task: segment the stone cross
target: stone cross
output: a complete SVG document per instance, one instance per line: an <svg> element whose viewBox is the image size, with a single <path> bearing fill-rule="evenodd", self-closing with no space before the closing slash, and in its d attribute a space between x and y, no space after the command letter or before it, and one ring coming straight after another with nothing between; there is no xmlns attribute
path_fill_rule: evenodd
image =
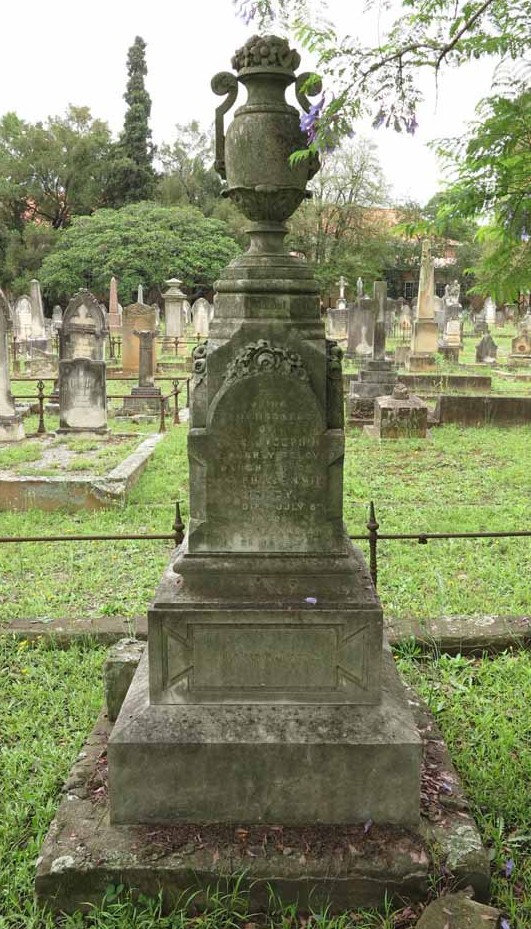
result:
<svg viewBox="0 0 531 929"><path fill-rule="evenodd" d="M153 341L157 335L157 330L137 330L133 330L135 336L139 337L139 387L154 387Z"/></svg>
<svg viewBox="0 0 531 929"><path fill-rule="evenodd" d="M340 290L339 296L342 301L345 297L345 289L347 282L343 275L341 275L339 279L338 283Z"/></svg>

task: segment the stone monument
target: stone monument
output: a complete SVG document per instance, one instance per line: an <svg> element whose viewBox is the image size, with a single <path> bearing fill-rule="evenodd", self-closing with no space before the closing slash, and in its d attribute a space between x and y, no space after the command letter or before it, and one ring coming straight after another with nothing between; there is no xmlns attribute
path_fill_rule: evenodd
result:
<svg viewBox="0 0 531 929"><path fill-rule="evenodd" d="M71 299L65 311L60 336L59 385L60 426L58 432L63 433L90 432L100 434L107 434L106 391L106 371L104 357L104 344L106 332L104 314L96 298L88 290L82 290Z"/></svg>
<svg viewBox="0 0 531 929"><path fill-rule="evenodd" d="M139 375L139 351L140 343L135 334L135 330L140 331L150 330L156 333L157 327L157 311L154 306L150 306L143 304L135 303L124 307L122 318L122 370L125 375ZM153 362L154 370L156 365L156 340L152 339Z"/></svg>
<svg viewBox="0 0 531 929"><path fill-rule="evenodd" d="M157 335L157 330L134 330L134 335L139 339L139 379L138 386L133 387L129 397L124 398L124 403L121 413L127 415L139 413L159 414L161 405L161 388L155 386L153 356L153 342Z"/></svg>
<svg viewBox="0 0 531 929"><path fill-rule="evenodd" d="M489 295L486 299L483 306L483 312L484 318L486 323L489 328L494 327L496 323L496 304L492 297Z"/></svg>
<svg viewBox="0 0 531 929"><path fill-rule="evenodd" d="M498 347L490 333L485 333L476 347L476 363L492 364L496 362L497 358L497 351Z"/></svg>
<svg viewBox="0 0 531 929"><path fill-rule="evenodd" d="M194 302L192 306L191 311L194 333L204 338L208 337L210 324L211 312L211 306L208 300L203 297L199 297Z"/></svg>
<svg viewBox="0 0 531 929"><path fill-rule="evenodd" d="M307 264L284 248L285 222L304 198L307 180L318 169L314 156L290 165L289 154L304 147L298 111L283 99L301 59L282 38L252 37L232 59L237 75L222 73L212 80L215 93L229 95L216 114L216 166L227 182L227 194L250 220L251 247L227 267L216 284L215 311L208 340L194 349L194 378L189 432L190 518L188 535L165 573L149 613L148 656L142 660L110 738L108 749L111 824L243 823L328 824L364 823L369 817L392 828L418 825L421 745L406 694L383 642L381 608L361 552L351 544L342 521L344 435L340 353L335 343L326 341L320 314L319 288ZM236 97L239 82L247 88L248 96L224 136L223 115ZM310 105L302 89L309 76L301 74L296 82L297 98L307 111Z"/></svg>
<svg viewBox="0 0 531 929"><path fill-rule="evenodd" d="M32 317L32 305L30 297L25 294L19 297L15 302L13 313L14 334L19 344L24 345L32 339L33 326Z"/></svg>
<svg viewBox="0 0 531 929"><path fill-rule="evenodd" d="M361 421L373 418L375 398L392 392L397 379L395 367L391 361L387 361L385 357L386 327L387 281L375 281L373 303L375 307L373 331L373 343L369 350L369 358L364 360L360 369L357 380L351 380L347 405L347 410L349 421Z"/></svg>
<svg viewBox="0 0 531 929"><path fill-rule="evenodd" d="M187 301L186 295L182 292L181 287L182 281L175 278L171 278L165 282L167 289L163 294L165 319L165 334L167 338L173 339L182 337L184 330L185 323L184 314L184 305Z"/></svg>
<svg viewBox="0 0 531 929"><path fill-rule="evenodd" d="M417 315L413 325L413 331L410 354L407 363L409 370L414 371L423 371L435 368L435 355L437 351L437 343L438 327L434 317L434 306L433 302L434 290L434 260L431 256L429 241L425 240L422 245L422 250L417 308Z"/></svg>
<svg viewBox="0 0 531 929"><path fill-rule="evenodd" d="M364 429L367 434L380 439L427 438L427 426L428 408L426 403L416 396L411 396L403 383L397 383L391 395L378 397L375 402L374 415L374 425Z"/></svg>
<svg viewBox="0 0 531 929"><path fill-rule="evenodd" d="M8 335L12 330L13 325L7 299L0 289L0 442L15 442L23 439L25 435L21 417L16 411L15 402L10 389L8 339Z"/></svg>
<svg viewBox="0 0 531 929"><path fill-rule="evenodd" d="M110 282L109 296L108 317L107 321L108 327L111 333L114 334L120 331L122 324L122 309L118 299L117 280L113 275Z"/></svg>
<svg viewBox="0 0 531 929"><path fill-rule="evenodd" d="M37 279L30 280L30 298L32 314L31 337L31 341L38 347L45 350L47 346L47 336L42 298L40 284Z"/></svg>

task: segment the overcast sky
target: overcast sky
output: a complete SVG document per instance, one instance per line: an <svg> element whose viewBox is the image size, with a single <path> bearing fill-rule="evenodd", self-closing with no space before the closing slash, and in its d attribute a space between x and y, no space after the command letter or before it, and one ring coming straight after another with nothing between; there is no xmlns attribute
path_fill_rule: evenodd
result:
<svg viewBox="0 0 531 929"><path fill-rule="evenodd" d="M127 51L137 34L147 42L147 87L152 99L152 128L155 143L175 139L175 124L197 119L206 127L212 122L214 109L219 100L210 91L210 79L217 71L230 69L231 54L256 31L237 20L231 0L103 0L93 0L85 4L64 0L24 0L4 8L0 65L0 114L12 110L29 122L64 113L69 104L90 106L93 115L106 120L115 133L122 129ZM464 122L473 118L475 105L489 90L492 64L477 62L465 69L449 73L440 81L437 106L434 87L428 78L426 87L427 101L419 113L420 128L414 139L383 130L373 133L365 126L355 126L356 130L377 140L381 162L396 198L410 197L424 203L437 190L439 178L435 156L425 147L430 138L462 135ZM367 38L376 27L374 16L362 25L363 0L329 0L330 17L353 35L360 27ZM303 66L312 67L312 62L303 57Z"/></svg>

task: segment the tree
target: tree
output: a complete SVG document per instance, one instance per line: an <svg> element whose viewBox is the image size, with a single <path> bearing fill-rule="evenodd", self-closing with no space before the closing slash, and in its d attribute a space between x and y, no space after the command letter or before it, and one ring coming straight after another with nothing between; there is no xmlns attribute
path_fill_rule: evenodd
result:
<svg viewBox="0 0 531 929"><path fill-rule="evenodd" d="M315 18L315 9L322 6L309 0L234 0L237 11L248 22L255 20L262 26L275 22L285 29L292 27L298 40L317 55L319 73L328 80L333 94L323 109L314 111L317 134L314 146L322 149L348 131L353 119L369 113L375 126L386 125L398 131L414 132L417 125L416 110L423 95L419 83L420 71L427 69L437 76L442 66L458 66L475 58L486 56L503 56L513 59L528 52L530 37L531 7L529 0L425 0L422 4L401 0L400 14L386 28L385 19L390 13L390 4L382 5L379 0L369 0L365 8L378 14L380 38L376 47L365 45L351 36L339 37L331 24Z"/></svg>
<svg viewBox="0 0 531 929"><path fill-rule="evenodd" d="M323 157L321 170L311 182L312 198L301 205L290 222L289 247L303 252L315 267L316 277L325 289L335 283L341 274L354 281L359 276L376 279L383 264L389 231L382 222L380 212L373 208L389 205L389 191L377 158L374 144L364 139L356 139L344 143L340 149Z"/></svg>
<svg viewBox="0 0 531 929"><path fill-rule="evenodd" d="M454 170L453 183L445 192L436 214L436 221L441 225L451 219L474 217L484 222L477 235L484 247L481 257L473 266L477 280L475 292L490 293L499 300L513 300L520 291L528 290L531 283L531 247L528 242L531 232L531 91L524 81L513 81L503 94L498 94L481 102L478 108L479 120L474 123L465 139L439 143L439 152Z"/></svg>
<svg viewBox="0 0 531 929"><path fill-rule="evenodd" d="M73 215L88 214L101 205L107 166L106 161L110 144L110 132L106 123L92 118L89 108L70 106L64 117L49 117L45 123L30 124L22 120L14 113L5 114L0 121L0 198L4 222L21 232L27 221L45 222L55 229L67 227Z"/></svg>
<svg viewBox="0 0 531 929"><path fill-rule="evenodd" d="M43 290L51 301L64 301L81 287L89 287L101 300L106 296L109 280L113 274L118 278L120 299L124 303L130 302L140 281L147 289L160 287L167 278L177 276L189 289L210 288L224 266L239 253L240 249L226 233L224 225L216 220L206 218L195 208L164 207L152 203L145 202L126 206L118 210L100 209L91 216L74 219L70 227L61 233L55 250L43 260L40 277Z"/></svg>
<svg viewBox="0 0 531 929"><path fill-rule="evenodd" d="M195 120L187 124L176 124L177 139L172 145L164 144L160 147L159 156L163 171L159 184L159 197L165 205L187 204L198 207L206 215L210 215L218 202L222 187L222 182L213 167L214 157L214 143L211 131L203 131Z"/></svg>
<svg viewBox="0 0 531 929"><path fill-rule="evenodd" d="M109 176L106 192L106 201L108 205L118 207L131 203L152 199L155 193L156 177L153 165L154 152L149 125L151 109L151 99L145 87L144 79L147 73L145 54L146 43L142 38L137 36L128 51L127 64L128 79L124 98L127 104L123 129L119 139L112 149L109 165Z"/></svg>

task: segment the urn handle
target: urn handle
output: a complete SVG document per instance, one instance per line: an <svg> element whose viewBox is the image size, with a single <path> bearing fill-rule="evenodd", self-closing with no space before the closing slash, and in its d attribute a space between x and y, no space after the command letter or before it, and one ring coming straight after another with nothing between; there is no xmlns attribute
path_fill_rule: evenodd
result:
<svg viewBox="0 0 531 929"><path fill-rule="evenodd" d="M226 178L225 163L225 148L224 115L232 106L237 98L238 90L238 85L236 77L229 72L220 72L212 78L211 85L213 92L217 95L227 95L222 104L216 108L215 115L215 162L214 167L218 174L224 179Z"/></svg>
<svg viewBox="0 0 531 929"><path fill-rule="evenodd" d="M319 76L312 72L304 72L297 77L295 85L295 91L298 102L304 111L308 113L311 107L311 103L308 99L308 96L314 97L322 91L322 82ZM310 81L311 78L311 83L303 90L304 85Z"/></svg>

